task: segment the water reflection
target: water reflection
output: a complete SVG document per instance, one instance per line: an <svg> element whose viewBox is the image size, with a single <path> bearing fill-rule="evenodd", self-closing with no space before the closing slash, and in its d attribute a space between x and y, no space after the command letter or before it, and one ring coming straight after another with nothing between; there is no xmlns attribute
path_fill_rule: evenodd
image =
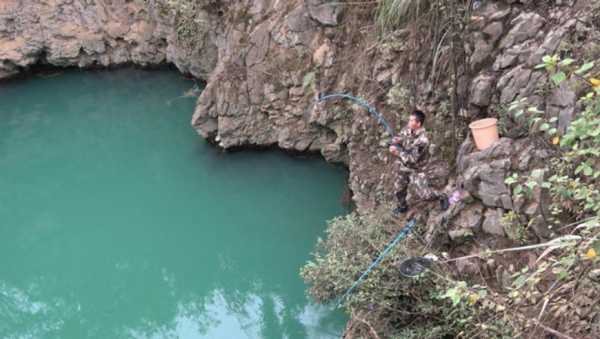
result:
<svg viewBox="0 0 600 339"><path fill-rule="evenodd" d="M332 328L328 330L323 327L322 321L330 311L323 306L308 304L302 308L293 310L286 306L280 297L276 295L268 295L261 297L257 295L248 295L244 304L231 307L227 300L226 294L216 289L205 301L190 301L184 304L178 304L176 315L168 324L153 326L152 322L147 320L138 328L130 328L125 331L125 336L148 339L153 338L264 338L273 333L279 333L281 339L297 337L297 333L288 328L291 319L302 329L306 338L330 338L336 336L338 329Z"/></svg>
<svg viewBox="0 0 600 339"><path fill-rule="evenodd" d="M193 296L184 300L172 299L173 304L159 317L146 316L136 319L130 324L122 323L122 330L110 332L98 326L97 319L88 319L81 304L71 297L46 301L35 300L30 296L37 294L32 287L29 293L14 287L10 287L5 283L0 283L0 316L3 320L0 330L4 338L32 338L53 337L58 333L66 333L73 323L85 324L89 327L84 336L89 337L139 338L270 338L276 333L278 338L333 338L340 334L337 319L328 319L331 315L331 310L324 306L309 303L292 305L287 304L281 296L270 293L230 291L215 289L205 296ZM172 287L168 292L172 297L178 294ZM34 326L23 326L26 322Z"/></svg>

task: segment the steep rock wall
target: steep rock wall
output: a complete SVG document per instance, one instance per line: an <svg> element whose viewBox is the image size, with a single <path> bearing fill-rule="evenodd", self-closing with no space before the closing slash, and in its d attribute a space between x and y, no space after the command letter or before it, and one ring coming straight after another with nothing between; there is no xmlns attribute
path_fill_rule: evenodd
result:
<svg viewBox="0 0 600 339"><path fill-rule="evenodd" d="M218 25L206 25L207 29L197 38L203 41L195 50L190 50L178 43L174 16L167 7L151 2L124 0L5 0L0 3L0 78L13 76L35 64L46 64L55 66L100 67L116 66L131 63L143 66L150 66L173 62L183 73L189 73L200 78L206 78L214 68L217 58L217 50L214 41Z"/></svg>
<svg viewBox="0 0 600 339"><path fill-rule="evenodd" d="M438 184L443 187L448 177L448 158L439 157L442 149L457 148L464 136L455 130L464 130L465 122L481 116L499 116L499 107L521 97L528 97L541 108L559 117L563 129L576 112L576 90L568 86L542 91L548 80L544 72L533 68L545 54L559 53L585 59L598 58L598 23L591 9L593 1L578 1L574 4L548 6L546 1L487 0L475 11L461 40L465 51L465 62L460 63L456 78L451 73L452 63L448 40L435 41L433 47L408 28L394 31L380 37L373 22L374 6L345 6L339 2L323 0L201 0L197 16L203 23L192 38L199 42L191 51L179 42L177 17L159 2L116 0L7 0L0 3L0 77L11 76L37 63L61 66L108 66L130 63L145 65L173 63L182 71L207 80L207 86L198 101L191 123L199 134L216 142L224 148L251 146L276 146L287 150L320 152L327 160L346 164L350 171L349 185L359 210L366 210L393 199L391 160L385 146L389 137L363 109L345 102L316 103L319 93L352 92L372 102L397 129L401 128L411 107L418 106L428 113L427 127L432 131L434 160L441 163ZM456 116L452 108L453 103L461 109Z"/></svg>

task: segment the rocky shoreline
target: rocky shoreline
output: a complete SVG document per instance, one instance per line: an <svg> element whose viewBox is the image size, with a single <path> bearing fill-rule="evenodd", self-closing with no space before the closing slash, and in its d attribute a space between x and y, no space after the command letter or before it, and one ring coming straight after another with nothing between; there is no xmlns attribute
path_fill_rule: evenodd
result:
<svg viewBox="0 0 600 339"><path fill-rule="evenodd" d="M468 254L516 241L515 232L502 224L500 219L510 211L522 216L538 242L552 237L553 233L544 220L544 196L539 188L527 199L514 195L504 179L512 173L530 173L547 165L550 153L533 139L519 132L518 122L503 119L502 139L483 153L475 150L465 127L469 121L488 116L505 118L507 106L521 98L557 120L557 128L564 131L580 109L576 100L583 90L568 81L553 87L546 70L536 68L545 55L558 55L584 61L600 59L600 19L594 15L592 0L578 1L488 0L468 15L468 22L454 44L434 29L438 23L392 30L383 34L373 22L375 5L356 6L328 0L207 0L195 2L193 27L182 14L157 0L7 0L0 3L0 79L13 77L41 64L53 67L112 67L129 64L145 67L172 64L182 73L207 81L190 121L198 134L224 149L276 147L289 152L319 154L330 162L343 164L349 171L348 185L358 212L366 214L393 201L392 162L385 147L390 137L361 107L342 101L317 104L318 95L339 92L357 94L373 104L397 130L405 123L410 106L426 110L433 145L429 153L444 171L439 173L438 187L449 192L462 187L467 197L444 216L434 208L420 208L423 225L446 224L438 243L449 244L459 253ZM511 272L497 262L479 267L468 261L456 265L457 273L474 274L482 269L496 276L500 287ZM452 58L460 41L460 62Z"/></svg>
<svg viewBox="0 0 600 339"><path fill-rule="evenodd" d="M275 147L294 152L320 153L326 160L343 164L349 168L349 185L358 211L368 211L383 203L393 200L391 166L385 145L389 137L363 109L344 102L316 104L319 93L352 92L372 102L396 128L402 126L408 106L419 106L429 113L429 125L435 145L432 150L439 160L462 166L461 159L444 159L440 149L450 142L448 126L483 116L499 116L498 108L524 96L559 120L563 129L576 113L576 92L567 85L545 92L538 91L548 80L544 72L534 68L543 55L569 50L576 57L587 59L597 56L600 50L592 21L587 19L586 2L580 2L575 6L538 6L532 1L487 1L474 12L464 40L467 64L462 66L455 88L450 80L431 73L430 57L410 51L408 30L398 30L379 38L371 24L372 10L318 0L271 1L267 0L219 1L206 0L195 12L201 23L195 27L193 48L181 41L177 13L158 1L8 0L0 3L0 78L8 78L39 64L60 67L112 67L128 64L147 66L173 64L183 73L205 80L207 84L198 101L191 122L200 135L226 149L244 147ZM471 184L468 191L489 211L509 208L507 195L500 204L481 195L482 184ZM491 172L479 172L484 163L475 164L479 177L500 178L512 168L504 162L489 164ZM436 58L440 75L449 74L448 51L441 48ZM450 109L454 89L463 105L458 117ZM508 191L503 182L489 183L495 193ZM522 171L532 169L519 165ZM440 188L449 183L443 179ZM483 215L493 217L484 210Z"/></svg>

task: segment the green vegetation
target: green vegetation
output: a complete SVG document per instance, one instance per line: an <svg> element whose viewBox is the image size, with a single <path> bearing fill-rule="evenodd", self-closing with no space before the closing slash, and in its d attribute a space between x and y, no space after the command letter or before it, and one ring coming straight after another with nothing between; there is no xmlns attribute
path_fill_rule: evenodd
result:
<svg viewBox="0 0 600 339"><path fill-rule="evenodd" d="M383 0L379 2L377 12L377 23L382 31L387 31L399 28L404 24L411 19L414 19L418 17L430 8L430 0Z"/></svg>
<svg viewBox="0 0 600 339"><path fill-rule="evenodd" d="M468 308L451 304L446 294L446 287L451 287L443 274L428 274L415 278L407 278L400 275L398 265L403 258L422 254L423 246L416 238L409 237L393 249L389 255L358 289L345 300L344 305L353 318L347 330L358 336L372 337L374 331L383 337L414 338L432 338L457 335L469 320L470 312ZM302 270L301 274L310 286L310 295L320 302L335 302L355 281L399 230L397 225L386 217L388 209L384 208L370 215L362 216L355 213L330 221L326 240L319 240L314 257ZM412 232L423 235L424 231L418 227ZM436 271L443 271L444 267L438 267Z"/></svg>
<svg viewBox="0 0 600 339"><path fill-rule="evenodd" d="M174 17L177 36L177 43L181 46L192 52L196 51L203 46L205 35L209 28L208 10L216 6L217 0L208 1L208 3L195 0L143 0L147 3L156 7L162 15L168 15Z"/></svg>
<svg viewBox="0 0 600 339"><path fill-rule="evenodd" d="M353 336L403 338L478 337L511 338L526 335L537 337L549 333L559 337L595 337L600 335L600 310L597 303L600 297L600 157L600 80L590 77L595 63L576 64L574 60L549 55L539 67L549 73L550 86L562 86L566 80L587 89L578 102L581 111L563 133L558 127L558 119L528 104L526 99L517 101L505 109L512 123L520 128L519 135L538 140L551 153L551 160L542 168L535 169L528 173L513 174L505 180L512 189L513 199L539 200L541 216L527 216L515 211L509 211L502 220L509 238L521 247L484 251L473 256L481 260L503 260L502 255L513 251L533 255L533 262L512 268L509 275L501 277L502 285L479 276L461 275L441 261L417 278L405 278L400 275L398 265L404 258L436 251L425 246L425 230L417 228L413 236L402 242L343 304L352 317L347 329ZM345 292L399 230L398 224L387 218L387 207L367 215L353 214L330 222L327 239L319 241L315 256L302 270L302 275L310 286L310 294L321 303L334 301ZM540 243L530 230L535 217L541 217L545 226L550 230L551 240Z"/></svg>

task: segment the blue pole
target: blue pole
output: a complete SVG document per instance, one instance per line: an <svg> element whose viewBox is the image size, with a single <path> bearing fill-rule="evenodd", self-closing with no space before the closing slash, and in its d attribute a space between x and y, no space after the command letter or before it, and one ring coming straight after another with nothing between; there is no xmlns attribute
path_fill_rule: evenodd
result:
<svg viewBox="0 0 600 339"><path fill-rule="evenodd" d="M415 225L417 220L411 219L399 233L393 241L387 245L387 246L384 250L378 257L367 269L353 284L338 300L336 304L336 308L340 306L344 301L367 277L370 272L378 266L389 253L399 242L405 238Z"/></svg>

